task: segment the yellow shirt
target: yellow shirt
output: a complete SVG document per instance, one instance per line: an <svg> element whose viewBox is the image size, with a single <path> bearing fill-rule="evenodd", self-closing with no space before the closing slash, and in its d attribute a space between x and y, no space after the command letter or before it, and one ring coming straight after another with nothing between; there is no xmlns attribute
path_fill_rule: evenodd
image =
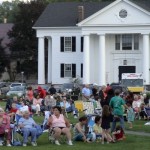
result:
<svg viewBox="0 0 150 150"><path fill-rule="evenodd" d="M93 128L94 132L97 131L99 133L97 134L102 134L102 130L101 125L94 124Z"/></svg>

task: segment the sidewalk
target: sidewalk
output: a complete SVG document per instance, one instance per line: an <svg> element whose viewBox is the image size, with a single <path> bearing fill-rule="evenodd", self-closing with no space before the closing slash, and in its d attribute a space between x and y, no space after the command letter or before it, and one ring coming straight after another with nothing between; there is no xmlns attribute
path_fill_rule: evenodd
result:
<svg viewBox="0 0 150 150"><path fill-rule="evenodd" d="M128 134L141 136L145 136L150 137L150 133L142 132L132 131L126 130L125 133Z"/></svg>

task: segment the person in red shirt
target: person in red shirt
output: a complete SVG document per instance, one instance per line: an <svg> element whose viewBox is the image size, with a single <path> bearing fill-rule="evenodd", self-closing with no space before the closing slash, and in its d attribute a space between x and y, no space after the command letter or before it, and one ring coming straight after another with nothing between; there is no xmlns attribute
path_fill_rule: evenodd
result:
<svg viewBox="0 0 150 150"><path fill-rule="evenodd" d="M11 110L10 108L9 114L11 123L13 123L15 120L15 116L18 109L17 110L16 103L12 103Z"/></svg>
<svg viewBox="0 0 150 150"><path fill-rule="evenodd" d="M125 139L124 132L121 126L119 124L116 128L116 129L112 134L113 140L116 141L121 141Z"/></svg>
<svg viewBox="0 0 150 150"><path fill-rule="evenodd" d="M46 91L40 86L38 86L38 91L40 98L44 99L46 96Z"/></svg>

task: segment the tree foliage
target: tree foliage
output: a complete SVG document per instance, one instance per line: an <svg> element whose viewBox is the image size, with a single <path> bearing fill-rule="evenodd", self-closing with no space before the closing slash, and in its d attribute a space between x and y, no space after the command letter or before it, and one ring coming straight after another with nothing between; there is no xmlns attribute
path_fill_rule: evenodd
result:
<svg viewBox="0 0 150 150"><path fill-rule="evenodd" d="M26 73L24 74L31 74L36 72L37 67L36 63L37 63L37 49L38 42L36 37L36 33L34 29L32 29L33 26L35 22L41 14L45 8L46 6L46 2L42 0L35 0L27 3L21 2L18 5L18 13L15 14L14 27L13 25L12 31L9 31L8 35L11 41L9 45L8 45L11 51L11 57L20 61L20 66L16 68L18 68L18 72L23 71Z"/></svg>
<svg viewBox="0 0 150 150"><path fill-rule="evenodd" d="M6 1L5 1L1 4L0 5L0 23L3 23L5 18L6 18L8 23L12 23L14 20L14 14L17 13L17 9L18 7L17 6L20 1L18 0L13 0L12 2Z"/></svg>
<svg viewBox="0 0 150 150"><path fill-rule="evenodd" d="M9 65L10 61L9 63L9 58L5 56L7 56L5 53L5 48L2 44L3 39L1 37L0 42L0 75L1 77L1 73L5 71L5 68L9 69Z"/></svg>

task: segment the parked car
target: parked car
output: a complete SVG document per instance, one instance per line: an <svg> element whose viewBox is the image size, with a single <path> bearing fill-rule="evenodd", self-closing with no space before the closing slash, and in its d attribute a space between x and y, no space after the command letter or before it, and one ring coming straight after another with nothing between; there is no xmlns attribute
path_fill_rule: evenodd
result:
<svg viewBox="0 0 150 150"><path fill-rule="evenodd" d="M26 83L21 83L17 82L15 83L11 83L10 88L10 89L16 86L22 86L26 87L27 86Z"/></svg>
<svg viewBox="0 0 150 150"><path fill-rule="evenodd" d="M63 92L68 92L66 93L71 92L72 92L74 88L74 84L72 83L64 83L61 88L62 93Z"/></svg>
<svg viewBox="0 0 150 150"><path fill-rule="evenodd" d="M0 88L7 87L7 83L5 82L0 82Z"/></svg>
<svg viewBox="0 0 150 150"><path fill-rule="evenodd" d="M26 87L24 86L15 86L11 88L10 89L7 93L6 95L9 96L13 94L18 96L19 97L25 96L26 92Z"/></svg>
<svg viewBox="0 0 150 150"><path fill-rule="evenodd" d="M122 86L120 83L111 83L110 86L114 91L117 89L121 90L119 91L122 92L126 92L127 91L127 87Z"/></svg>

